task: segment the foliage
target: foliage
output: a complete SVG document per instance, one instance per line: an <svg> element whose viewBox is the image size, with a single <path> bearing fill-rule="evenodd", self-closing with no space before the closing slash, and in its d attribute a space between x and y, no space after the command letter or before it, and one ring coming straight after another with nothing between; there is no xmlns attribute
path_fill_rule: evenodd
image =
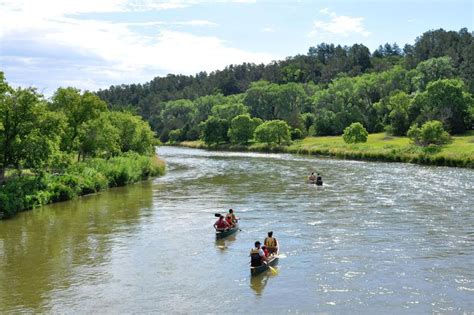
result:
<svg viewBox="0 0 474 315"><path fill-rule="evenodd" d="M427 146L431 144L440 145L448 142L450 137L448 133L444 130L443 125L440 121L432 120L434 121L429 121L422 125L420 129L416 124L410 127L407 136L416 144L422 146Z"/></svg>
<svg viewBox="0 0 474 315"><path fill-rule="evenodd" d="M120 186L164 173L164 162L154 157L140 155L136 153L128 153L123 155L106 160L100 159L91 159L70 166L63 175L27 176L10 179L0 187L0 218L13 216L16 212L44 205L52 202L68 200L82 195L99 191L109 187Z"/></svg>
<svg viewBox="0 0 474 315"><path fill-rule="evenodd" d="M290 133L291 139L292 140L296 140L305 138L303 133L300 129L296 128L295 129L291 129Z"/></svg>
<svg viewBox="0 0 474 315"><path fill-rule="evenodd" d="M79 136L79 131L83 124L90 120L98 118L101 113L106 111L107 107L106 103L93 93L87 91L81 94L80 90L70 87L66 88L59 88L53 96L49 106L52 111L61 112L64 114L67 119L68 128L66 130L65 135L61 143L61 149L67 152L72 152L78 149L77 137Z"/></svg>
<svg viewBox="0 0 474 315"><path fill-rule="evenodd" d="M289 128L288 124L284 121L280 120L273 120L262 123L255 130L255 137L256 141L269 144L275 143L279 145L283 143L288 143L290 140L290 135Z"/></svg>
<svg viewBox="0 0 474 315"><path fill-rule="evenodd" d="M65 118L62 114L58 113L49 112L41 96L33 89L23 89L19 88L15 90L9 88L7 84L3 82L3 93L0 98L0 182L2 182L6 167L12 166L18 169L25 167L37 170L50 166L54 158L59 152L59 146L65 126Z"/></svg>
<svg viewBox="0 0 474 315"><path fill-rule="evenodd" d="M229 124L227 120L218 118L211 115L206 121L201 123L200 127L202 131L201 138L208 146L215 143L226 142L228 141L228 134Z"/></svg>
<svg viewBox="0 0 474 315"><path fill-rule="evenodd" d="M214 106L211 111L213 116L214 116L220 119L224 119L230 122L234 117L248 113L248 109L244 104L240 103L229 103L227 104Z"/></svg>
<svg viewBox="0 0 474 315"><path fill-rule="evenodd" d="M344 142L349 143L362 143L366 142L368 137L368 133L367 131L361 123L358 122L354 123L344 129L343 138Z"/></svg>
<svg viewBox="0 0 474 315"><path fill-rule="evenodd" d="M410 96L403 92L398 92L393 95L389 97L389 107L391 110L389 116L389 130L392 135L399 136L405 136L409 126L408 109L410 105L411 100Z"/></svg>
<svg viewBox="0 0 474 315"><path fill-rule="evenodd" d="M258 118L252 118L247 114L237 116L232 119L228 133L229 138L232 143L236 143L245 144L253 138L255 129L263 122Z"/></svg>
<svg viewBox="0 0 474 315"><path fill-rule="evenodd" d="M417 116L413 121L419 123L423 123L430 120L438 120L442 122L447 130L454 134L464 133L468 127L466 123L469 121L469 114L468 110L474 100L471 95L465 91L465 85L460 79L444 79L435 81L429 83L425 91L416 95L413 101L410 109L413 117Z"/></svg>

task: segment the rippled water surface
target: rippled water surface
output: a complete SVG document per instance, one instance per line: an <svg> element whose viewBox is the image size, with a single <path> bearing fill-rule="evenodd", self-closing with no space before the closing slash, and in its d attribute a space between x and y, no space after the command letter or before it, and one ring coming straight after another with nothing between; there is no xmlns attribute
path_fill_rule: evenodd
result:
<svg viewBox="0 0 474 315"><path fill-rule="evenodd" d="M0 312L109 313L154 312L199 313L297 313L453 313L474 312L474 171L464 169L336 160L277 154L227 153L168 147L161 147L158 153L167 161L168 171L165 177L22 213L12 220L0 221ZM267 273L251 279L248 267L248 253L255 240L262 240L268 230L273 230L281 245L282 256L276 274ZM224 241L216 242L212 228L214 213L233 207L241 220L241 231ZM315 170L322 174L325 184L322 188L305 184L305 176Z"/></svg>

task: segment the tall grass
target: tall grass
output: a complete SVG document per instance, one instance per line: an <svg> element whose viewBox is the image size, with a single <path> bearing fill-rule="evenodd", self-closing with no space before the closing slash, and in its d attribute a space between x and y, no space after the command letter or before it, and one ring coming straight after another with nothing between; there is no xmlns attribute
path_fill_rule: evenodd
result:
<svg viewBox="0 0 474 315"><path fill-rule="evenodd" d="M121 186L155 176L164 174L165 168L164 162L156 156L144 156L134 153L128 153L124 155L106 160L102 159L92 159L75 164L68 168L66 172L60 175L46 174L38 177L34 176L25 176L11 179L0 186L0 218L8 218L13 216L18 212L54 202L69 200L79 196L96 192L111 187Z"/></svg>

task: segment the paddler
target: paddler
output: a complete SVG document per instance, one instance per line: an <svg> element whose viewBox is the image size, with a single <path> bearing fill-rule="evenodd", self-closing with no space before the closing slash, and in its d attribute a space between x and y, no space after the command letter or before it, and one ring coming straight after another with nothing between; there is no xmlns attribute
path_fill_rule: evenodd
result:
<svg viewBox="0 0 474 315"><path fill-rule="evenodd" d="M278 243L276 239L276 238L273 237L273 233L274 232L270 231L264 241L264 244L267 248L270 255L275 253L278 252Z"/></svg>
<svg viewBox="0 0 474 315"><path fill-rule="evenodd" d="M255 245L255 247L251 249L250 253L251 261L251 265L252 267L256 267L262 265L264 261L267 261L267 259L263 250L261 247L261 243L258 241L256 241L254 245Z"/></svg>
<svg viewBox="0 0 474 315"><path fill-rule="evenodd" d="M214 223L214 228L218 231L223 231L231 227L230 226L224 219L224 216L222 215L220 215L218 220Z"/></svg>

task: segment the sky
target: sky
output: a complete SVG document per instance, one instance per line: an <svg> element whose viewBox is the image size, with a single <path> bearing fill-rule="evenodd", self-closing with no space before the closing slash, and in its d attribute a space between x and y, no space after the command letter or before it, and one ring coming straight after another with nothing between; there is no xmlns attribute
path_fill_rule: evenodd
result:
<svg viewBox="0 0 474 315"><path fill-rule="evenodd" d="M330 1L302 0L59 0L0 0L0 71L4 72L7 82L14 87L34 86L46 96L51 96L57 88L70 86L94 91L107 88L112 85L148 82L157 76L165 76L170 73L192 75L202 71L209 72L245 62L265 63L308 52L308 48L324 42L345 45L364 44L372 51L383 43L414 44L416 37L431 29L459 30L464 27L474 31L474 0L427 1L423 0L361 0L336 0Z"/></svg>

